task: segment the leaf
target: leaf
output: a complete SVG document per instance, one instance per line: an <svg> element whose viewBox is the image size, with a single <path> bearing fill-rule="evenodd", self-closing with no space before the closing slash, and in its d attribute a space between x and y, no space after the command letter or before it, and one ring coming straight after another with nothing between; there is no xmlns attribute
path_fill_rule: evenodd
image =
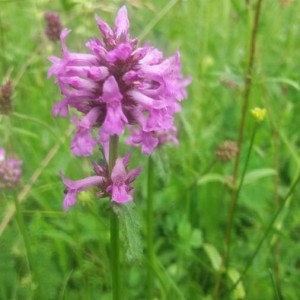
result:
<svg viewBox="0 0 300 300"><path fill-rule="evenodd" d="M186 221L183 221L179 223L178 228L178 234L181 239L185 239L190 236L192 231L190 223Z"/></svg>
<svg viewBox="0 0 300 300"><path fill-rule="evenodd" d="M300 86L297 82L292 80L288 78L269 78L265 81L269 82L278 83L283 83L288 85L296 89L296 90L300 90Z"/></svg>
<svg viewBox="0 0 300 300"><path fill-rule="evenodd" d="M242 281L240 281L235 288L233 292L234 298L237 299L244 299L246 295L243 285ZM237 282L240 277L240 276L239 272L235 269L234 268L230 268L227 270L227 274L230 279L233 283L234 284Z"/></svg>
<svg viewBox="0 0 300 300"><path fill-rule="evenodd" d="M218 251L217 250L213 245L206 243L203 245L204 250L208 256L211 262L214 269L219 272L223 271L222 262L222 258Z"/></svg>
<svg viewBox="0 0 300 300"><path fill-rule="evenodd" d="M126 253L126 258L130 261L141 261L142 257L142 246L140 232L140 220L135 208L135 204L133 202L129 202L120 206L115 206L114 209L119 216L121 232L125 243Z"/></svg>
<svg viewBox="0 0 300 300"><path fill-rule="evenodd" d="M244 185L249 184L250 184L265 177L272 176L278 175L277 174L276 170L269 168L265 168L263 169L259 169L248 172L245 176L244 181Z"/></svg>
<svg viewBox="0 0 300 300"><path fill-rule="evenodd" d="M217 174L208 174L199 178L197 182L197 185L203 185L210 182L219 182L225 184L227 183L226 179L223 175Z"/></svg>
<svg viewBox="0 0 300 300"><path fill-rule="evenodd" d="M191 247L196 248L200 248L202 246L203 242L203 237L202 232L198 229L194 229L192 232L190 243Z"/></svg>
<svg viewBox="0 0 300 300"><path fill-rule="evenodd" d="M19 135L23 137L24 136L31 137L37 139L41 138L37 135L39 134L32 133L31 131L20 128L15 128L17 127L13 128L12 127L12 131L16 133L17 134L21 134Z"/></svg>

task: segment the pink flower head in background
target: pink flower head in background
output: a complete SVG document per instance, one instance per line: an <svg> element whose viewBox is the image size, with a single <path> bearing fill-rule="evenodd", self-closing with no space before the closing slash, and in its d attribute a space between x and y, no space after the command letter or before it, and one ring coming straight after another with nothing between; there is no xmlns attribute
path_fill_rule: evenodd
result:
<svg viewBox="0 0 300 300"><path fill-rule="evenodd" d="M12 189L17 187L20 181L20 179L22 172L21 168L22 162L13 156L7 156L4 148L0 148L0 188L10 188Z"/></svg>
<svg viewBox="0 0 300 300"><path fill-rule="evenodd" d="M0 115L9 115L12 111L12 99L13 89L12 82L10 81L8 81L1 86L0 87Z"/></svg>
<svg viewBox="0 0 300 300"><path fill-rule="evenodd" d="M95 186L99 188L98 197L104 197L109 196L113 202L120 203L125 203L132 200L131 190L133 189L131 185L142 169L138 168L134 169L128 172L127 168L129 161L130 155L128 154L123 157L117 159L113 168L112 172L110 177L108 170L107 165L103 166L97 163L93 164L95 173L96 175L85 178L77 181L73 181L65 177L61 173L61 176L65 186L65 195L63 205L64 210L66 210L71 206L76 205L76 198L78 193L92 186Z"/></svg>
<svg viewBox="0 0 300 300"><path fill-rule="evenodd" d="M100 18L96 18L97 23L103 39L94 38L85 43L89 53L73 53L66 47L66 39L71 30L65 29L61 32L62 58L54 57L49 58L52 63L47 76L54 76L63 96L62 100L53 106L53 115L68 116L70 106L83 114L82 118L74 122L78 127L71 146L74 155L89 156L103 136L121 135L129 124L131 128L128 142L132 145L142 147L144 153L149 154L159 145L158 137L167 135L171 132L175 133L173 115L180 110L180 103L187 95L185 89L190 82L190 78L184 78L181 72L180 56L178 52L165 60L162 52L148 45L137 47L138 39L131 39L129 33L129 23L126 6L124 6L118 11L115 21L115 25L113 29ZM94 137L91 133L94 128L98 128L98 137ZM171 138L176 141L176 136Z"/></svg>
<svg viewBox="0 0 300 300"><path fill-rule="evenodd" d="M62 30L62 27L60 17L58 13L52 11L48 11L44 13L44 19L46 23L46 27L45 32L46 35L49 40L54 42L59 40L60 38L60 34Z"/></svg>

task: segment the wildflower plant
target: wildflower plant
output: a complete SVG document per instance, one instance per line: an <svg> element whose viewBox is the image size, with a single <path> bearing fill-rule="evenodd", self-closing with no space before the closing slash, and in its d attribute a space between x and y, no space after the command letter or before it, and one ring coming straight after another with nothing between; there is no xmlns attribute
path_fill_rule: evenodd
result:
<svg viewBox="0 0 300 300"><path fill-rule="evenodd" d="M61 100L53 106L53 116L69 117L71 108L80 113L70 117L71 121L77 128L71 142L71 150L74 155L88 157L92 155L95 148L101 148L104 158L101 164L93 162L93 168L95 175L81 180L73 181L60 174L66 189L63 207L66 210L76 203L76 195L81 191L93 185L98 187L97 197L109 197L113 203L122 204L133 200L132 191L132 183L140 172L142 168L128 169L130 154L119 157L118 148L119 137L126 134L126 143L130 146L140 147L143 154L149 155L160 145L170 141L178 143L176 136L177 131L174 122L174 114L181 110L180 102L187 96L185 88L190 82L190 78L182 77L179 51L169 58L164 58L163 53L151 45L138 46L138 40L130 37L129 30L130 25L127 14L127 10L124 5L118 12L115 21L114 29L97 16L96 21L103 39L93 38L86 42L87 53L76 53L69 50L66 44L67 37L70 33L70 29L63 29L60 36L62 48L62 57L50 57L51 65L48 72L49 77L53 76L63 96ZM116 263L118 257L112 257L113 287L114 299L118 298L118 267ZM118 230L118 217L113 213L111 228L112 248L117 248ZM118 252L114 252L114 256L118 256Z"/></svg>
<svg viewBox="0 0 300 300"><path fill-rule="evenodd" d="M6 151L4 148L0 148L0 189L7 188L13 189L17 187L19 184L22 172L21 166L23 162L16 157L12 155L7 155Z"/></svg>

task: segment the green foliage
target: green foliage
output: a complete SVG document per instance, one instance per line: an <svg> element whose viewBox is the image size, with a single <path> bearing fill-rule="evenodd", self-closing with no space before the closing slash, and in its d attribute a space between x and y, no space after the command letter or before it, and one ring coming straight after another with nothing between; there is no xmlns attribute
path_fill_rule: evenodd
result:
<svg viewBox="0 0 300 300"><path fill-rule="evenodd" d="M154 299L194 299L199 300L222 299L299 299L300 254L300 203L300 188L296 186L264 240L245 275L244 270L286 196L300 169L300 103L299 99L300 79L300 56L299 45L300 1L263 0L259 25L250 99L250 109L256 106L267 108L266 120L259 125L233 219L228 270L222 263L227 249L226 234L230 197L235 186L231 184L234 161L223 164L216 162L214 151L223 140L237 140L245 87L244 79L248 61L253 20L256 1L226 0L159 0L151 1L127 0L132 36L141 36L143 40L159 47L168 55L180 50L184 73L194 78L188 89L189 95L177 117L179 147L168 145L155 154L154 233L155 262L152 267L155 275ZM0 147L4 144L17 153L24 162L22 183L17 191L5 191L6 196L0 199L0 299L111 299L111 285L109 255L109 200L98 200L92 191L80 195L77 205L66 213L62 212L63 187L58 173L61 169L69 178L78 179L91 173L89 160L73 157L70 153L70 132L68 120L52 117L51 108L61 97L52 79L47 80L48 56L60 54L60 44L48 42L45 36L43 14L47 10L59 11L64 26L73 29L67 44L71 49L79 52L85 49L84 44L87 39L99 34L94 18L95 14L112 21L116 10L124 1L112 0L0 1L0 85L7 76L14 84L13 105L14 111L9 120L1 118L0 129ZM124 239L123 250L130 260L124 259L122 283L124 290L124 299L146 299L145 224L146 174L145 169L135 183L135 205L126 206L118 211ZM13 196L19 199L32 254L31 263L14 212ZM244 166L251 138L253 123L249 110L246 116L244 140L240 155L239 179ZM146 160L134 149L132 165L146 167Z"/></svg>

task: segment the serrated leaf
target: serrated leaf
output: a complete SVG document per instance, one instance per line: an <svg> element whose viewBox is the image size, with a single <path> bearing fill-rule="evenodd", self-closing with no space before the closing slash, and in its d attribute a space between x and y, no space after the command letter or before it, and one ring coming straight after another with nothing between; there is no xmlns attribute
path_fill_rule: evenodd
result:
<svg viewBox="0 0 300 300"><path fill-rule="evenodd" d="M142 246L140 234L140 220L135 208L135 204L133 202L129 202L120 206L117 206L114 208L119 216L121 232L124 240L126 251L126 258L130 261L140 261L142 258Z"/></svg>

